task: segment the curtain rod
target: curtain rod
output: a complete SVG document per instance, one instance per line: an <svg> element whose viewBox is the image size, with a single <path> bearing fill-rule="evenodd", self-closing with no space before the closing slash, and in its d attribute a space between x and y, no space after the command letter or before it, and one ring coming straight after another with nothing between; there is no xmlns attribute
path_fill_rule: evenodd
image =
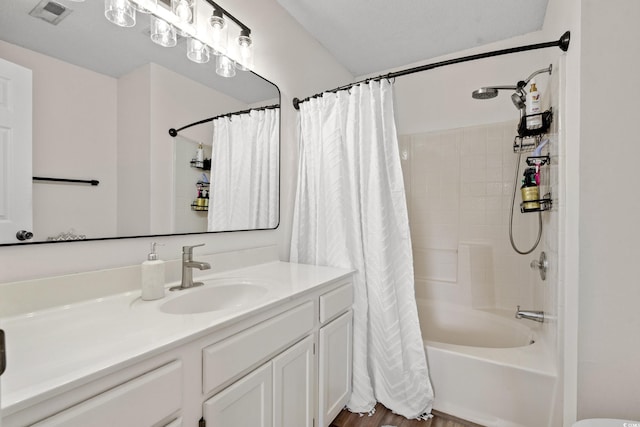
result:
<svg viewBox="0 0 640 427"><path fill-rule="evenodd" d="M294 109L299 110L299 104L320 96L324 93L333 93L350 88L359 84L386 79L391 79L402 76L433 69L439 67L461 63L480 59L520 52L551 47L558 47L563 51L567 52L570 41L570 31L566 31L558 40L549 42L533 44L498 50L477 54L456 58L434 63L420 66L365 79L360 81L342 86L302 99L294 98L293 103Z"/></svg>
<svg viewBox="0 0 640 427"><path fill-rule="evenodd" d="M176 137L180 131L197 125L207 123L222 117L230 117L234 115L246 114L252 111L257 111L271 109L279 108L281 104L274 104L268 106L253 108L245 110L229 113L224 114L209 118L198 121L182 127L178 129L173 128L169 129L169 133L172 137Z"/></svg>

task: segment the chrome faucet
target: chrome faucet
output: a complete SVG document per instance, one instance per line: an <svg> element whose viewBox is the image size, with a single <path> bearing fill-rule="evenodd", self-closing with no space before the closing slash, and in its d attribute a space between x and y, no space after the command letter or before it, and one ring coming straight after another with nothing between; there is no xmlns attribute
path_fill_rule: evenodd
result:
<svg viewBox="0 0 640 427"><path fill-rule="evenodd" d="M520 310L520 306L518 304L517 309L515 316L518 319L522 319L522 318L539 322L541 323L544 322L544 312L542 311Z"/></svg>
<svg viewBox="0 0 640 427"><path fill-rule="evenodd" d="M192 259L193 253L193 248L204 246L204 244L198 244L200 245L187 246L183 246L182 251L182 275L181 284L170 288L170 291L189 289L190 288L203 285L203 282L193 282L193 268L196 268L200 270L207 270L211 268L210 263L195 261Z"/></svg>

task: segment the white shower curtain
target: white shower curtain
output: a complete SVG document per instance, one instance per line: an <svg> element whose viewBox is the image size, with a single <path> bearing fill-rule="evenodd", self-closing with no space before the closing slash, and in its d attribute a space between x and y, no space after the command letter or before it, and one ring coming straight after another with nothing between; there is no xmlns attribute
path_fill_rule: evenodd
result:
<svg viewBox="0 0 640 427"><path fill-rule="evenodd" d="M290 261L355 269L353 392L348 407L352 412L370 412L378 401L395 412L409 418L425 417L431 412L433 396L419 324L415 299L412 253L404 189L393 110L393 86L386 80L357 85L349 90L325 94L302 103L300 107L301 140L298 184L294 213Z"/></svg>
<svg viewBox="0 0 640 427"><path fill-rule="evenodd" d="M248 113L219 118L214 120L208 220L208 231L237 230L274 228L278 223L278 212L279 112L279 108L252 110Z"/></svg>

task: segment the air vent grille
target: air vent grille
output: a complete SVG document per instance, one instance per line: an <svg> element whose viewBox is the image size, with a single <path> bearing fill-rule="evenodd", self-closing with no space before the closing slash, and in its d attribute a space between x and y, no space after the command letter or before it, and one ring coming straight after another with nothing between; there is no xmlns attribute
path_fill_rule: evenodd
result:
<svg viewBox="0 0 640 427"><path fill-rule="evenodd" d="M43 20L53 25L57 25L72 12L72 10L57 2L49 0L42 0L30 11L29 15Z"/></svg>

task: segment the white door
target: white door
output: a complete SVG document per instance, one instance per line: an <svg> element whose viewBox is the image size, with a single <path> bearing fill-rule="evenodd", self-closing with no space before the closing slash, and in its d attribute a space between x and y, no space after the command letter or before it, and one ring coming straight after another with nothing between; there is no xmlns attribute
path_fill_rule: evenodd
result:
<svg viewBox="0 0 640 427"><path fill-rule="evenodd" d="M319 403L319 427L327 427L342 409L349 399L351 391L352 369L352 323L353 313L351 310L320 329L319 334L319 373L318 377Z"/></svg>
<svg viewBox="0 0 640 427"><path fill-rule="evenodd" d="M22 236L32 232L32 72L28 69L4 60L0 58L0 243L18 243L22 240L16 237L18 232L23 231Z"/></svg>
<svg viewBox="0 0 640 427"><path fill-rule="evenodd" d="M208 400L203 405L203 412L207 427L272 427L272 411L273 399L271 362L269 362L236 382Z"/></svg>
<svg viewBox="0 0 640 427"><path fill-rule="evenodd" d="M314 336L309 336L273 359L274 420L273 427L312 427L314 414L314 356L313 352Z"/></svg>

